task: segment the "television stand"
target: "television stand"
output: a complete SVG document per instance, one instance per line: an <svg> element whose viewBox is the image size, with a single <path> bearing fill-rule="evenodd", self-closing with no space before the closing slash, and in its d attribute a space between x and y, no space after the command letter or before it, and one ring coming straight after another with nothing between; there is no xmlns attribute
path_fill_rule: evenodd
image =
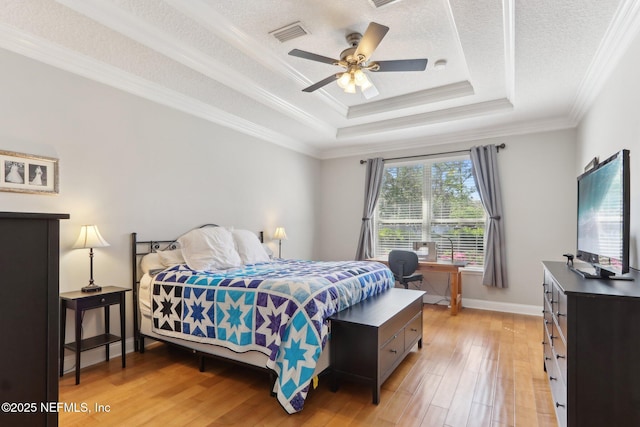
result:
<svg viewBox="0 0 640 427"><path fill-rule="evenodd" d="M588 272L574 267L570 265L569 269L582 277L586 279L614 280L632 281L635 279L630 276L620 275L616 275L613 273L599 267L595 267L595 273Z"/></svg>

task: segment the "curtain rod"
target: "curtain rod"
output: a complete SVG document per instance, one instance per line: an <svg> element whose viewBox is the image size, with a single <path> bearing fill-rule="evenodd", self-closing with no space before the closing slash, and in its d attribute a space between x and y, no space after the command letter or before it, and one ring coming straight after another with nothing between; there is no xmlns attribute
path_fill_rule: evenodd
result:
<svg viewBox="0 0 640 427"><path fill-rule="evenodd" d="M419 155L407 156L384 159L382 160L384 161L399 160L415 158L420 158L440 155L449 154L453 154L466 152L470 152L470 149L466 149L464 150L459 150L444 152L435 153ZM497 145L497 153L501 149L506 148L506 143L501 144ZM364 164L368 161L364 160L360 160L360 164Z"/></svg>

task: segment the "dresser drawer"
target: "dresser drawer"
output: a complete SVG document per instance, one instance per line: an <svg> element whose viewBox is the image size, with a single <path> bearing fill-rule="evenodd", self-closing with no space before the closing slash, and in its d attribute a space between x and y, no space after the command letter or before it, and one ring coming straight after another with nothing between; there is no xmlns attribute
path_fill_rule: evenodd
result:
<svg viewBox="0 0 640 427"><path fill-rule="evenodd" d="M552 328L554 321L554 316L552 310L552 308L550 302L545 299L543 307L544 307L543 312L543 322L546 327L549 331L550 332L552 332Z"/></svg>
<svg viewBox="0 0 640 427"><path fill-rule="evenodd" d="M379 328L379 343L383 345L396 334L402 331L403 328L417 315L421 313L422 307L422 301L416 301L415 303L410 305L398 312L395 316L385 323Z"/></svg>
<svg viewBox="0 0 640 427"><path fill-rule="evenodd" d="M551 360L546 364L547 368L547 373L552 394L553 405L555 409L558 421L560 427L565 427L567 424L567 391L566 386L560 374L558 366L555 360Z"/></svg>
<svg viewBox="0 0 640 427"><path fill-rule="evenodd" d="M567 312L568 308L567 295L565 294L558 288L557 303L554 308L555 309L553 313L559 326L560 332L566 341L568 337L567 332Z"/></svg>
<svg viewBox="0 0 640 427"><path fill-rule="evenodd" d="M394 364L403 354L405 347L404 334L402 330L393 335L391 338L379 351L380 377L385 379L394 368Z"/></svg>
<svg viewBox="0 0 640 427"><path fill-rule="evenodd" d="M568 379L567 377L566 344L564 340L560 337L553 340L554 344L552 349L553 351L553 358L556 362L558 366L559 372L565 384L566 384Z"/></svg>
<svg viewBox="0 0 640 427"><path fill-rule="evenodd" d="M405 350L410 350L421 337L422 339L422 317L421 312L414 317L404 330Z"/></svg>
<svg viewBox="0 0 640 427"><path fill-rule="evenodd" d="M553 282L552 280L545 276L545 280L543 284L543 293L545 302L549 302L550 303L553 298L552 296L554 287Z"/></svg>

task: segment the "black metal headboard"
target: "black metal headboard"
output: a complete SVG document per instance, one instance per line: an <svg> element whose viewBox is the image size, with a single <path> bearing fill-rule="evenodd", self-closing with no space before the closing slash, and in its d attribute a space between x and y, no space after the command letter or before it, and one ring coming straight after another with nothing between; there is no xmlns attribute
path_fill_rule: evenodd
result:
<svg viewBox="0 0 640 427"><path fill-rule="evenodd" d="M139 271L140 263L143 256L148 254L157 252L163 250L170 250L177 249L177 242L178 238L171 240L151 240L141 241L137 240L137 233L133 232L131 235L131 252L132 274L133 306L134 304L134 351L139 351L140 333L139 289L140 281L142 276ZM196 228L213 227L217 227L217 224L204 224ZM264 234L261 230L259 233L259 241L264 244Z"/></svg>

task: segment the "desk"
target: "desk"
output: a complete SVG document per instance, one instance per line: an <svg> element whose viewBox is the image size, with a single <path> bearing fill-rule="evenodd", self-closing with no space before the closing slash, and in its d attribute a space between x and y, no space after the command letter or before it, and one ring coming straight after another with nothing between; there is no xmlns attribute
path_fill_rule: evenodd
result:
<svg viewBox="0 0 640 427"><path fill-rule="evenodd" d="M432 272L441 272L448 273L450 277L451 293L451 315L457 315L458 311L462 309L462 284L460 268L462 268L466 265L458 264L453 264L449 262L433 262L420 260L419 262L418 271L424 274ZM388 260L385 256L380 258L373 258L368 260L384 263L383 264L388 265Z"/></svg>

